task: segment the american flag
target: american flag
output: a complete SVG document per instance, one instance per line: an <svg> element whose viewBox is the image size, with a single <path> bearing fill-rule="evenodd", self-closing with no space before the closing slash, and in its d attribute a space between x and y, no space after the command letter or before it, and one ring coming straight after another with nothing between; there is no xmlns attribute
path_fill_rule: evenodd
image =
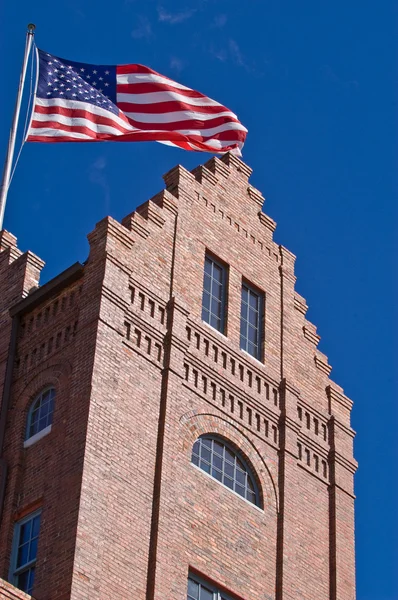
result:
<svg viewBox="0 0 398 600"><path fill-rule="evenodd" d="M189 150L223 153L230 151L239 155L244 143L247 131L235 114L219 103L144 66L138 64L109 66L80 63L59 58L38 49L38 77L33 110L26 141L37 142L149 141L156 141Z"/></svg>

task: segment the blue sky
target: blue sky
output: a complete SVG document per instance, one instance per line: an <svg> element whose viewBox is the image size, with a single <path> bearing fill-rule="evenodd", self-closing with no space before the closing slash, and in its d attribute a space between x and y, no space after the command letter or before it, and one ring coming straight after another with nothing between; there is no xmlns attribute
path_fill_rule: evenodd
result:
<svg viewBox="0 0 398 600"><path fill-rule="evenodd" d="M254 169L251 181L267 197L264 209L278 224L275 239L297 254L297 291L305 296L310 307L307 317L317 325L321 338L320 349L329 356L333 377L354 401L353 426L358 433L354 452L360 465L356 478L356 520L358 600L397 600L398 531L396 514L397 472L397 382L396 367L397 183L394 168L397 156L397 93L395 88L397 4L391 1L259 0L145 0L115 0L111 5L103 0L20 1L3 3L0 9L3 92L0 149L5 152L23 51L25 27L30 20L37 24L36 43L44 50L72 60L102 64L140 62L214 98L236 112L249 131L242 158ZM120 219L163 187L161 176L178 162L190 169L208 159L210 155L186 152L154 144L26 144L11 187L4 226L18 236L21 249L30 249L46 261L43 283L74 262L85 260L88 250L86 235L106 213Z"/></svg>

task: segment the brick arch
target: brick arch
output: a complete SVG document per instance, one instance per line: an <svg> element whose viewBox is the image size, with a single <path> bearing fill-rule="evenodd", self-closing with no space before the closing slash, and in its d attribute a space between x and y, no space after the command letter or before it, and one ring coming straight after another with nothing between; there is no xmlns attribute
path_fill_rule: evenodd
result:
<svg viewBox="0 0 398 600"><path fill-rule="evenodd" d="M56 389L56 397L62 389L67 389L67 383L71 370L70 364L66 362L64 363L59 363L49 366L32 376L32 377L18 395L15 401L16 404L21 406L25 420L31 405L37 395L45 388L51 386L52 386Z"/></svg>
<svg viewBox="0 0 398 600"><path fill-rule="evenodd" d="M193 444L201 435L210 434L218 435L223 438L239 452L243 455L248 464L251 468L260 492L264 510L271 505L277 513L279 509L277 489L271 472L264 458L258 450L256 446L244 432L236 426L234 422L227 419L211 413L197 413L193 411L186 413L180 418L180 422L185 428L185 434L182 439L183 449L188 459L191 460L191 453Z"/></svg>

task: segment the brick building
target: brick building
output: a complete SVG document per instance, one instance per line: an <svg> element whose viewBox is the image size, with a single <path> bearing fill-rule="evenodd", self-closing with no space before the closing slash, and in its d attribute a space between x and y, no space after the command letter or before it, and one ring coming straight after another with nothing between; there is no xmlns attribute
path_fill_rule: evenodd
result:
<svg viewBox="0 0 398 600"><path fill-rule="evenodd" d="M89 235L90 251L85 265L77 263L41 287L37 287L43 262L31 252L21 254L11 233L0 233L0 443L1 457L0 598L29 599L18 587L44 600L355 600L353 475L356 467L350 421L351 402L331 379L327 357L316 348L319 340L315 326L306 319L307 302L295 291L294 254L272 241L276 223L262 211L263 195L249 184L250 168L231 154L212 159L190 172L179 165L164 176L166 188L120 222L105 217Z"/></svg>

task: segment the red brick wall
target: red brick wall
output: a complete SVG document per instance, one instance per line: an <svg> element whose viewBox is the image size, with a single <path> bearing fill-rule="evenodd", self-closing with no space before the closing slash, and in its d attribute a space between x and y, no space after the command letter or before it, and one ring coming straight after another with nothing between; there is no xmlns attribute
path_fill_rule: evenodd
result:
<svg viewBox="0 0 398 600"><path fill-rule="evenodd" d="M76 304L60 312L52 323L19 341L4 451L10 467L1 533L0 574L6 575L15 511L36 499L43 499L43 518L38 557L36 596L38 600L69 598L73 600L119 598L137 600L180 600L186 593L188 570L192 568L244 600L355 600L353 536L353 433L348 422L352 403L329 378L330 366L318 348L317 328L305 319L306 302L295 290L294 255L273 241L275 223L261 211L263 196L248 183L250 168L230 155L189 172L178 166L165 176L166 189L123 220L103 219L89 236L90 254L81 279L57 294L59 299L75 290ZM265 503L262 510L251 505L190 464L192 446L199 435L212 432L226 438L243 453L255 473ZM205 250L211 251L230 267L226 337L200 321ZM240 301L242 276L265 293L264 359L258 362L239 349ZM53 431L30 449L22 450L23 426L30 398L51 377L58 386ZM46 344L49 335L77 322L67 343L32 366L28 377L23 370L24 355ZM49 298L23 319L37 318L55 298Z"/></svg>

